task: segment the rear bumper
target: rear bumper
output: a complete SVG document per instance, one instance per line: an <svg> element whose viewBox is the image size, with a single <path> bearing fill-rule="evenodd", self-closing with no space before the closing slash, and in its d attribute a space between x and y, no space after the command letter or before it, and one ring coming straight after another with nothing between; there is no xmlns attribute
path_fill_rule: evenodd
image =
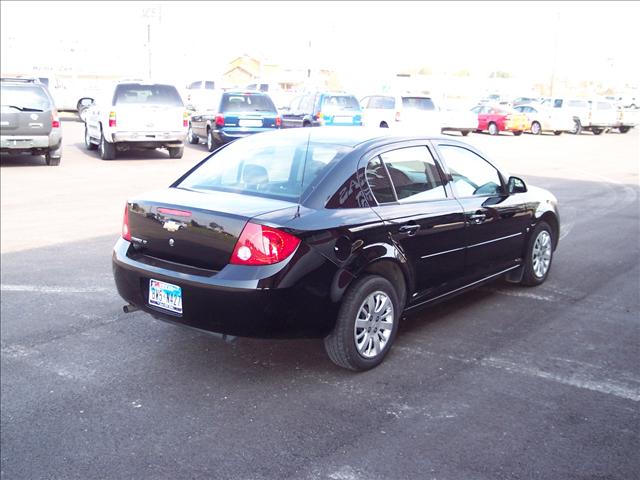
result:
<svg viewBox="0 0 640 480"><path fill-rule="evenodd" d="M49 135L0 135L0 149L4 152L13 152L36 150L55 150L61 147L62 136L61 132L53 130Z"/></svg>
<svg viewBox="0 0 640 480"><path fill-rule="evenodd" d="M220 144L225 143L254 134L266 131L271 131L276 129L274 128L268 128L235 129L213 129L213 136L215 141Z"/></svg>
<svg viewBox="0 0 640 480"><path fill-rule="evenodd" d="M124 300L157 318L210 332L236 336L267 338L319 338L327 335L333 327L339 304L330 301L331 278L335 275L336 267L318 254L308 252L302 256L297 253L291 258L297 261L262 267L228 266L219 272L196 274L169 268L169 262L157 261L151 263L134 259L127 256L131 243L120 238L114 248L112 262L114 277L118 292ZM182 287L183 315L177 315L148 304L149 279L167 282ZM296 278L298 261L307 272L309 261L317 263L317 268L302 278Z"/></svg>
<svg viewBox="0 0 640 480"><path fill-rule="evenodd" d="M116 143L143 144L155 144L159 146L168 145L173 145L177 146L182 145L186 137L186 130L184 131L162 132L158 131L154 132L116 132L112 134L112 142Z"/></svg>

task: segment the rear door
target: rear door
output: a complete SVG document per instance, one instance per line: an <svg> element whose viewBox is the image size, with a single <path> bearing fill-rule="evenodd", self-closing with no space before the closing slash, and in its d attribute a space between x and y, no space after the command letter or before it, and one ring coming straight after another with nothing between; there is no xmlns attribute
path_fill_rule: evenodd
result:
<svg viewBox="0 0 640 480"><path fill-rule="evenodd" d="M465 274L473 278L481 278L517 264L523 255L526 230L531 223L534 212L526 202L524 194L506 195L506 181L492 164L475 152L463 146L438 141L438 152L441 159L446 166L453 191L463 208L467 226L465 235L466 245Z"/></svg>
<svg viewBox="0 0 640 480"><path fill-rule="evenodd" d="M54 107L52 99L41 85L25 83L26 84L1 84L1 119L0 128L3 136L47 136L52 128L52 111ZM12 145L18 147L20 145Z"/></svg>
<svg viewBox="0 0 640 480"><path fill-rule="evenodd" d="M117 86L114 95L113 103L116 113L117 130L128 132L173 132L183 130L184 106L176 88L171 85L156 84L124 83Z"/></svg>
<svg viewBox="0 0 640 480"><path fill-rule="evenodd" d="M385 222L394 242L400 246L414 272L416 293L411 301L418 301L455 287L463 273L465 244L464 237L465 220L461 206L447 191L441 171L427 143L412 142L401 148L385 149L381 150L367 162L367 181L379 205L372 208Z"/></svg>

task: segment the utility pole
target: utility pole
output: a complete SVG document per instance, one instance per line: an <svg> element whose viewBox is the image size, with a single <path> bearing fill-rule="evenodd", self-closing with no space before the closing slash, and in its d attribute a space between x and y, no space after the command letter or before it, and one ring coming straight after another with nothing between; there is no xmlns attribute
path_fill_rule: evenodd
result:
<svg viewBox="0 0 640 480"><path fill-rule="evenodd" d="M560 19L560 12L557 10L556 15L554 29L554 37L553 56L553 60L549 91L549 96L552 97L554 93L554 86L556 73L558 52L558 42Z"/></svg>
<svg viewBox="0 0 640 480"><path fill-rule="evenodd" d="M148 78L151 79L152 77L152 41L151 28L152 24L159 24L161 20L161 9L160 5L153 7L147 7L143 9L142 17L147 20L147 41L146 48L147 46L148 66Z"/></svg>

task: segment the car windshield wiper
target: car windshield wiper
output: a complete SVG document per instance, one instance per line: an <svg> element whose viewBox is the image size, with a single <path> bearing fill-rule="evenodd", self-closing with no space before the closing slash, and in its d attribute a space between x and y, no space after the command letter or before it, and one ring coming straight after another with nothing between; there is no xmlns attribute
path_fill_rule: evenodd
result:
<svg viewBox="0 0 640 480"><path fill-rule="evenodd" d="M14 105L3 105L1 106L16 109L20 111L31 112L42 112L45 110L35 108L27 107L21 107Z"/></svg>

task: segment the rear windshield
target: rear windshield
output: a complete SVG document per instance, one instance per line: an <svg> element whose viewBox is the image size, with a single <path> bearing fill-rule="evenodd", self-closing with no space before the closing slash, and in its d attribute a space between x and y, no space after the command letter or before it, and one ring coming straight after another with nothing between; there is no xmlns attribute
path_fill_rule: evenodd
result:
<svg viewBox="0 0 640 480"><path fill-rule="evenodd" d="M221 112L272 112L277 113L275 106L270 98L266 95L254 94L231 94L225 93L222 98Z"/></svg>
<svg viewBox="0 0 640 480"><path fill-rule="evenodd" d="M388 96L375 96L370 98L368 108L381 109L395 109L395 102L394 97Z"/></svg>
<svg viewBox="0 0 640 480"><path fill-rule="evenodd" d="M357 100L354 96L342 95L328 95L323 97L322 108L326 108L333 109L331 108L342 109L352 109L359 110L360 106Z"/></svg>
<svg viewBox="0 0 640 480"><path fill-rule="evenodd" d="M301 136L295 140L274 138L269 134L258 134L233 142L215 154L202 164L180 183L176 187L198 190L226 191L298 202L308 194L329 169L331 164L345 156L352 148L333 144L308 142L308 136Z"/></svg>
<svg viewBox="0 0 640 480"><path fill-rule="evenodd" d="M171 85L153 84L149 85L133 84L119 84L116 88L113 105L133 105L137 104L167 106L183 106L182 100L175 87Z"/></svg>
<svg viewBox="0 0 640 480"><path fill-rule="evenodd" d="M435 106L431 99L427 97L403 97L402 99L403 107L406 109L411 109L424 110L428 111L431 110L435 110Z"/></svg>
<svg viewBox="0 0 640 480"><path fill-rule="evenodd" d="M45 111L51 109L51 102L49 98L42 87L33 85L2 85L0 88L0 94L3 111L6 109L15 110Z"/></svg>

